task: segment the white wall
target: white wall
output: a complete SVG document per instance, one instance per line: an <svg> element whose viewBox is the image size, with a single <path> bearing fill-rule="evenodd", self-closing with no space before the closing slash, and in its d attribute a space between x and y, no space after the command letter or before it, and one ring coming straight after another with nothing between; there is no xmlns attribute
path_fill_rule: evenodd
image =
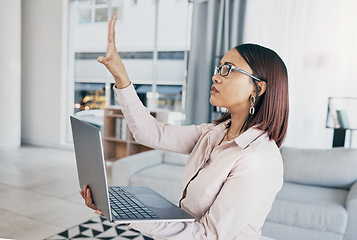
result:
<svg viewBox="0 0 357 240"><path fill-rule="evenodd" d="M62 23L62 7L63 1L59 0L22 0L22 89L22 129L21 133L23 142L37 145L55 147L60 146L61 138L61 99L61 85Z"/></svg>
<svg viewBox="0 0 357 240"><path fill-rule="evenodd" d="M0 31L1 35L0 42L0 87L1 91L0 98L0 150L8 150L18 148L21 142L21 132L20 128L21 124L21 48L21 0L14 0L8 1L4 0L0 0Z"/></svg>

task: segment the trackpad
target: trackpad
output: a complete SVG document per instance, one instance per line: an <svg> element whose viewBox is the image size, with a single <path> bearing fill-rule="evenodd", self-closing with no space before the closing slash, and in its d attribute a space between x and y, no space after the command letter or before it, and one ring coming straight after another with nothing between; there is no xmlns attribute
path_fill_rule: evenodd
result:
<svg viewBox="0 0 357 240"><path fill-rule="evenodd" d="M154 208L168 208L172 206L172 204L165 199L159 196L148 194L136 194L135 196L139 201L143 202L146 206Z"/></svg>

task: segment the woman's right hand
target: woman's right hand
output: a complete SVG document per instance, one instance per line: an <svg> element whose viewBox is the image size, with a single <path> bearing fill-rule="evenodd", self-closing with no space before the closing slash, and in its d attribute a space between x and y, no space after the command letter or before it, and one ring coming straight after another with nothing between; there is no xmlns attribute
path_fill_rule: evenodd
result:
<svg viewBox="0 0 357 240"><path fill-rule="evenodd" d="M115 41L115 22L116 18L115 14L113 14L109 23L108 36L108 42L107 46L106 57L102 56L98 57L97 61L101 63L107 68L114 78L116 85L117 88L124 88L130 85L130 81L124 66L116 48Z"/></svg>

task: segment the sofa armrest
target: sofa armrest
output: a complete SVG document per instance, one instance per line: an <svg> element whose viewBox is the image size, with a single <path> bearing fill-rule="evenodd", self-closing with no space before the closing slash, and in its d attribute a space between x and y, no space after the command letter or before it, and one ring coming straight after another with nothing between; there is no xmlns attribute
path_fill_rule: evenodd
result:
<svg viewBox="0 0 357 240"><path fill-rule="evenodd" d="M357 207L357 182L353 183L349 191L346 201L346 205L347 211L349 207ZM357 215L357 212L356 213Z"/></svg>
<svg viewBox="0 0 357 240"><path fill-rule="evenodd" d="M129 181L131 176L138 172L156 165L163 163L163 151L159 150L152 150L128 156L117 161L113 163L112 168L112 179L111 184L115 186L129 186Z"/></svg>
<svg viewBox="0 0 357 240"><path fill-rule="evenodd" d="M356 229L357 223L357 182L355 182L351 187L347 196L346 203L346 208L349 216L349 220L345 235L344 236L344 240L354 239L357 235L357 227Z"/></svg>

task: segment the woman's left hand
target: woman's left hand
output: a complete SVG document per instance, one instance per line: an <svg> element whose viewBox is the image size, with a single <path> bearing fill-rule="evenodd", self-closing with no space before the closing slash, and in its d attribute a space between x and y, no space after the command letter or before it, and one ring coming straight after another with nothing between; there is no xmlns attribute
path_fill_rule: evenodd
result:
<svg viewBox="0 0 357 240"><path fill-rule="evenodd" d="M84 200L85 200L85 204L90 208L96 211L95 212L95 213L100 215L104 216L101 211L101 210L97 208L95 204L93 202L90 189L87 184L83 186L83 192L81 189L80 193Z"/></svg>

